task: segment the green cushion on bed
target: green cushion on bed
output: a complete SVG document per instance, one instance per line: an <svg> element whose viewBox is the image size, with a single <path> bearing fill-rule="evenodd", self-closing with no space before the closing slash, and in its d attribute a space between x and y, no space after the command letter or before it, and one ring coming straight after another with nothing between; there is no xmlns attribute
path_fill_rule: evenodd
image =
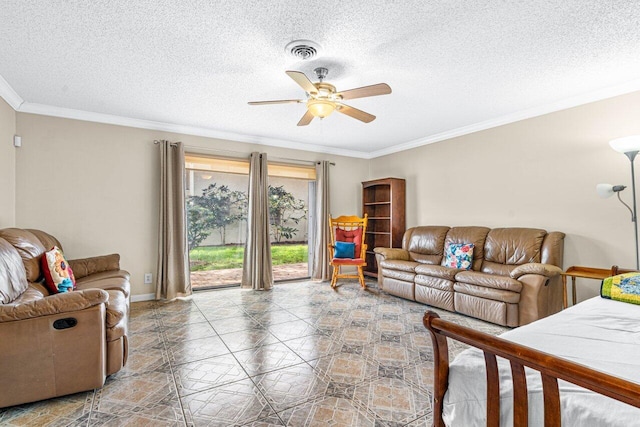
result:
<svg viewBox="0 0 640 427"><path fill-rule="evenodd" d="M603 298L640 305L640 273L626 273L606 278L602 282L600 294L602 298Z"/></svg>

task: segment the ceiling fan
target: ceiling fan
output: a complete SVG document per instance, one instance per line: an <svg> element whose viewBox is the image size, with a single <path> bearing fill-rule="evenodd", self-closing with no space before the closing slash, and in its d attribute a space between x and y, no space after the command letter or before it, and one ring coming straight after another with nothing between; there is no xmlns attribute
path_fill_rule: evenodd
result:
<svg viewBox="0 0 640 427"><path fill-rule="evenodd" d="M307 100L282 100L249 102L249 105L263 105L293 103L306 103L307 110L297 125L302 126L308 125L315 117L324 118L330 115L334 110L366 123L373 121L377 117L368 113L342 103L343 100L390 94L391 90L390 86L384 83L378 84L337 92L335 86L323 81L328 73L328 69L323 67L313 69L319 81L313 84L303 72L295 71L286 71L286 74L305 90L307 96Z"/></svg>

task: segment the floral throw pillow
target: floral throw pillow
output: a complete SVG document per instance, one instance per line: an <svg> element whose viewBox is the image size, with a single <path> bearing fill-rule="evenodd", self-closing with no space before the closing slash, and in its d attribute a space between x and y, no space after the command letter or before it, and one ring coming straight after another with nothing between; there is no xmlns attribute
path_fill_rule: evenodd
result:
<svg viewBox="0 0 640 427"><path fill-rule="evenodd" d="M61 250L57 247L53 247L50 251L44 253L41 260L46 285L50 292L55 293L69 292L75 290L75 279L73 272L65 259Z"/></svg>
<svg viewBox="0 0 640 427"><path fill-rule="evenodd" d="M469 243L467 244L449 244L445 249L445 257L443 263L444 266L452 268L470 270L473 263L473 254L474 244Z"/></svg>

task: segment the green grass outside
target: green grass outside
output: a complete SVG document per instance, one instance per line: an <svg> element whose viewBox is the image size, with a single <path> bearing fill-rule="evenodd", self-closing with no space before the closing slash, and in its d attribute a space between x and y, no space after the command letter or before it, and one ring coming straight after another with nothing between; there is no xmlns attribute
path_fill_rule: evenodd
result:
<svg viewBox="0 0 640 427"><path fill-rule="evenodd" d="M210 247L198 247L189 252L190 257L191 271L204 271L229 269L242 267L244 251L244 246L214 246ZM308 245L304 244L274 244L272 247L272 265L278 265L308 262Z"/></svg>

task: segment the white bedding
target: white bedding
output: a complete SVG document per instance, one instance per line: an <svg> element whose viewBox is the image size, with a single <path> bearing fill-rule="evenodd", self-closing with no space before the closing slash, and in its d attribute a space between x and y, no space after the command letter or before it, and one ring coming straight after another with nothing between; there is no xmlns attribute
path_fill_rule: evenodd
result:
<svg viewBox="0 0 640 427"><path fill-rule="evenodd" d="M595 297L554 315L505 333L500 337L555 355L640 384L640 305L627 304ZM448 426L486 426L486 374L482 352L477 349L469 349L460 354L450 365L449 387L444 399L443 418ZM640 409L597 394L563 381L559 381L563 427L640 426ZM527 369L527 381L529 392L529 426L544 426L541 377L537 372ZM512 389L510 367L506 360L498 358L501 396L501 426L513 426Z"/></svg>

